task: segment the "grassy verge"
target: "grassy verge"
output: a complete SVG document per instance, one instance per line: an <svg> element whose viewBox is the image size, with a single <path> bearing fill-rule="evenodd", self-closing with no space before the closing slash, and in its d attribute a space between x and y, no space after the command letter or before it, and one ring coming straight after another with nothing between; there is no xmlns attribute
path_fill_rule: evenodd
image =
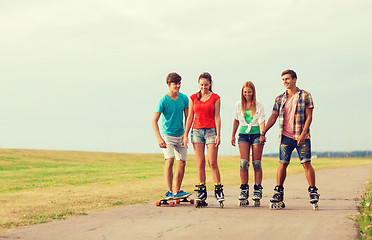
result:
<svg viewBox="0 0 372 240"><path fill-rule="evenodd" d="M166 191L163 174L164 161L162 154L130 154L87 152L0 149L0 232L26 225L40 223L76 215L88 214L97 211L127 205L143 203L159 199ZM240 185L239 170L239 156L219 156L219 163L223 184L227 186ZM372 158L357 159L323 159L314 159L313 163L315 170L358 166L372 164ZM188 159L182 188L186 191L192 191L197 181L196 159L191 154ZM264 179L275 177L278 160L274 158L263 158ZM303 173L303 169L299 161L293 161L288 170L288 174ZM213 184L209 168L207 174L208 189L211 189Z"/></svg>
<svg viewBox="0 0 372 240"><path fill-rule="evenodd" d="M366 191L362 198L360 202L359 208L359 212L356 216L356 220L359 226L360 235L360 239L372 239L372 205L371 207L372 201L372 182L368 182L366 185Z"/></svg>

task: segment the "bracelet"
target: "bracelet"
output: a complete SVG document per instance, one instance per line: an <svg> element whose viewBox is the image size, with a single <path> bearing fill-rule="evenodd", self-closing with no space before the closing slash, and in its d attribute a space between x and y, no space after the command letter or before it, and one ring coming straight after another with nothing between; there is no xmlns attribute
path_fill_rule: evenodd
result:
<svg viewBox="0 0 372 240"><path fill-rule="evenodd" d="M265 136L266 132L264 131L259 135L261 136Z"/></svg>

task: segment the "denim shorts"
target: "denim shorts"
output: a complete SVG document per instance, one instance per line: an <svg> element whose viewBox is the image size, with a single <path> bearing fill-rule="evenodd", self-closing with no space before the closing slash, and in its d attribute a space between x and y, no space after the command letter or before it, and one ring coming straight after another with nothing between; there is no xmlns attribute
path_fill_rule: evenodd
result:
<svg viewBox="0 0 372 240"><path fill-rule="evenodd" d="M311 160L311 144L310 139L305 139L305 143L301 146L297 146L297 140L292 139L287 137L283 135L281 141L279 152L279 156L280 158L279 162L283 163L288 164L290 163L291 155L294 149L296 149L301 163L310 162Z"/></svg>
<svg viewBox="0 0 372 240"><path fill-rule="evenodd" d="M261 144L260 141L260 134L239 134L238 140L238 144L241 143L247 143L251 145L258 145L263 145L263 143Z"/></svg>
<svg viewBox="0 0 372 240"><path fill-rule="evenodd" d="M177 136L164 135L162 136L167 145L167 148L163 148L164 157L165 159L174 158L177 160L186 161L187 154L187 150L185 146L183 145L181 136L175 137Z"/></svg>
<svg viewBox="0 0 372 240"><path fill-rule="evenodd" d="M215 139L217 135L216 128L203 128L201 129L192 129L191 136L191 142L194 143L198 143L211 144L215 143Z"/></svg>

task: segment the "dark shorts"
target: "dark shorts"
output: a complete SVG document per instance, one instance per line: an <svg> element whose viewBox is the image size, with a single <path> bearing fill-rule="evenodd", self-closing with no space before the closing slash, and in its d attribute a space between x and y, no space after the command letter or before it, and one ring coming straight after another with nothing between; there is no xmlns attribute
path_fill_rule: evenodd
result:
<svg viewBox="0 0 372 240"><path fill-rule="evenodd" d="M311 144L310 139L305 139L305 143L301 146L297 146L297 140L292 139L287 137L283 135L281 141L279 152L279 158L280 158L279 162L283 163L288 164L290 163L291 155L294 149L296 149L301 163L310 162L311 160Z"/></svg>
<svg viewBox="0 0 372 240"><path fill-rule="evenodd" d="M251 145L258 145L263 145L263 143L261 144L260 141L260 134L239 134L238 140L238 144L241 143L247 143Z"/></svg>

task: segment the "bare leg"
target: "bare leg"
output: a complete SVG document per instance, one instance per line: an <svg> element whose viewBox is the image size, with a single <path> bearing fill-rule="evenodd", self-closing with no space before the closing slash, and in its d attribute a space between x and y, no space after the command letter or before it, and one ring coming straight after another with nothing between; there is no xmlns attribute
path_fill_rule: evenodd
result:
<svg viewBox="0 0 372 240"><path fill-rule="evenodd" d="M220 174L217 161L218 151L218 145L216 148L215 144L207 144L208 157L208 161L212 174L213 178L215 183L220 183L221 181Z"/></svg>
<svg viewBox="0 0 372 240"><path fill-rule="evenodd" d="M240 159L246 159L249 163L250 151L250 144L246 143L239 143ZM240 170L241 185L242 184L248 184L249 178L249 170Z"/></svg>
<svg viewBox="0 0 372 240"><path fill-rule="evenodd" d="M175 192L176 194L179 190L180 191L181 186L184 175L186 162L184 161L176 161L177 163L177 167L175 177Z"/></svg>
<svg viewBox="0 0 372 240"><path fill-rule="evenodd" d="M306 162L302 164L304 165L303 166L305 170L306 179L307 179L309 186L315 186L315 171L311 164L311 162Z"/></svg>
<svg viewBox="0 0 372 240"><path fill-rule="evenodd" d="M264 145L253 145L252 148L252 163L253 165L253 161L261 161L262 159L262 154ZM262 182L262 175L263 177L262 167L261 170L255 171L257 170L254 170L255 180L255 184L260 185Z"/></svg>
<svg viewBox="0 0 372 240"><path fill-rule="evenodd" d="M173 173L173 168L174 158L168 158L170 159L165 159L164 175L165 177L166 184L168 188L168 191L172 191Z"/></svg>
<svg viewBox="0 0 372 240"><path fill-rule="evenodd" d="M203 143L193 143L195 155L196 156L198 173L199 181L201 183L206 183L205 163L205 154L204 156L205 148L205 144Z"/></svg>
<svg viewBox="0 0 372 240"><path fill-rule="evenodd" d="M281 163L280 161L279 166L277 170L277 185L283 185L286 178L286 172L288 165L289 164Z"/></svg>

